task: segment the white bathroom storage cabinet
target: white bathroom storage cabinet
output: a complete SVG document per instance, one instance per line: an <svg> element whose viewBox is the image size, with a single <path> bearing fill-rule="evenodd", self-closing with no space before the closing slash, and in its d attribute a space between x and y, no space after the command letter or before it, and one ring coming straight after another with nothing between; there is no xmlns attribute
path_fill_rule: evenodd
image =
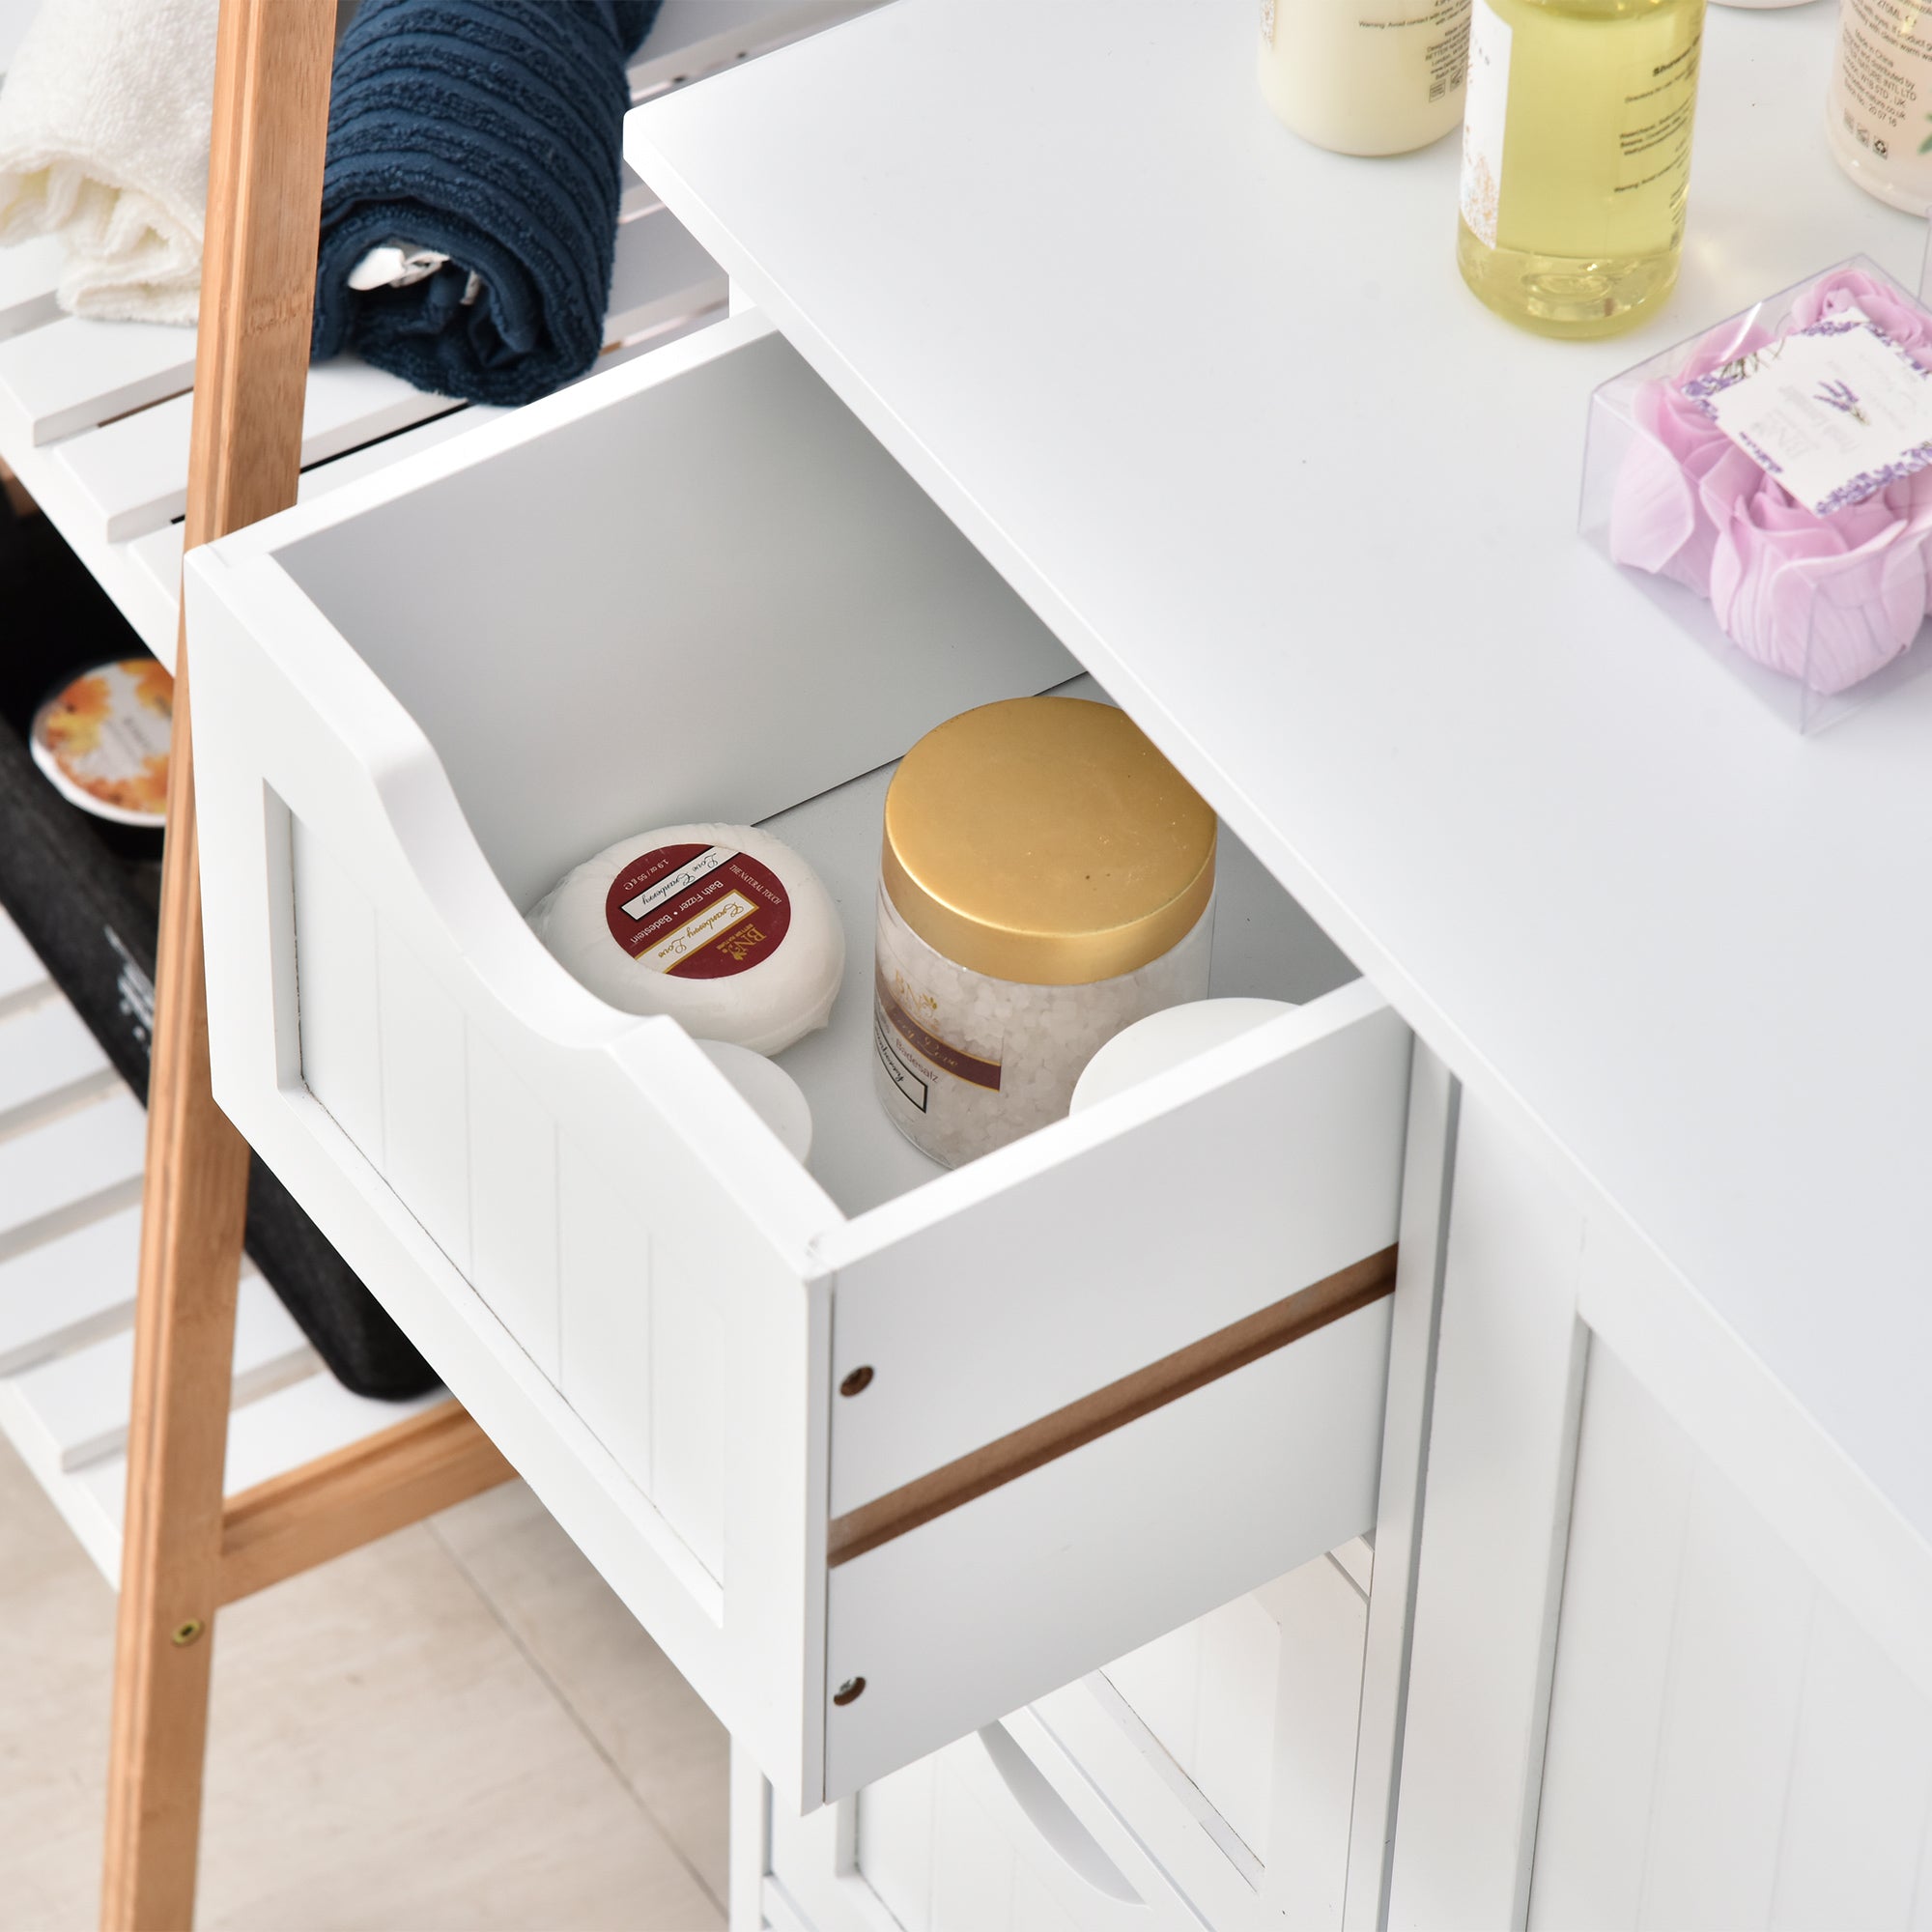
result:
<svg viewBox="0 0 1932 1932"><path fill-rule="evenodd" d="M929 727L969 705L1060 686L1080 667L768 323L745 313L194 554L187 571L215 1091L219 1100L793 1806L849 1794L1371 1527L1376 1517L1411 1037L1233 838L1225 839L1216 929L1218 988L1303 1002L1262 1031L956 1172L941 1173L898 1140L871 1094L869 957L881 796L891 763ZM826 878L847 923L849 969L832 1027L785 1056L814 1107L810 1167L794 1161L673 1022L619 1015L578 986L527 930L522 913L570 864L633 831L703 818L772 823Z"/></svg>

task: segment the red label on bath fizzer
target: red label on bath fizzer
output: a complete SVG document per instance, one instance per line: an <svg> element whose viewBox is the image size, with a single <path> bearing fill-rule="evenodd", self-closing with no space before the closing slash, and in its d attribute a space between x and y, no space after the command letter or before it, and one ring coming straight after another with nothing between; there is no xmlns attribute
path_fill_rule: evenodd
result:
<svg viewBox="0 0 1932 1932"><path fill-rule="evenodd" d="M633 959L649 970L689 979L717 979L745 972L772 955L784 939L792 916L788 895L779 878L761 862L732 847L687 844L657 848L639 855L623 867L607 894L606 920L613 938Z"/></svg>

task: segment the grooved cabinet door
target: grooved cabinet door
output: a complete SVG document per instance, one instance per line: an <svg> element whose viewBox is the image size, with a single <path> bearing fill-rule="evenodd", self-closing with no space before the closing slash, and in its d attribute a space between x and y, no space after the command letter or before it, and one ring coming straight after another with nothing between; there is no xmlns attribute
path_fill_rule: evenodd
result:
<svg viewBox="0 0 1932 1932"><path fill-rule="evenodd" d="M1528 1923L1547 1932L1594 1932L1594 1928L1842 1928L1892 1932L1932 1924L1932 1707L1742 1495L1695 1448L1601 1341L1589 1358Z"/></svg>

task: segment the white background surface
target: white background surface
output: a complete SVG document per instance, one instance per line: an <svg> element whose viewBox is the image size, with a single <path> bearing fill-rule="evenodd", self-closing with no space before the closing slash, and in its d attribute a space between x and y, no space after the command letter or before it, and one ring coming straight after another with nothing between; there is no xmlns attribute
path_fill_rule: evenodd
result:
<svg viewBox="0 0 1932 1932"><path fill-rule="evenodd" d="M1621 342L1560 345L1518 333L1469 298L1453 269L1456 144L1389 162L1315 152L1272 122L1255 89L1250 5L909 0L634 115L628 153L670 205L1466 1080L1547 1129L1920 1529L1932 1530L1931 1296L1932 1036L1924 983L1932 961L1932 681L1921 679L1819 739L1799 740L1574 535L1586 404L1593 384L1747 303L1861 248L1916 283L1924 232L1841 177L1823 140L1833 10L1710 15L1684 281L1662 316Z"/></svg>

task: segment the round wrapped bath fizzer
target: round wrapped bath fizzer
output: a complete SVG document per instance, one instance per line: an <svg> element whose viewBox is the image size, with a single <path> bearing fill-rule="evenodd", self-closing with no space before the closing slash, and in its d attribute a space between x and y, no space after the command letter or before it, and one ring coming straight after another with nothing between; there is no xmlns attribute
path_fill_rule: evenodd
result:
<svg viewBox="0 0 1932 1932"><path fill-rule="evenodd" d="M831 896L801 856L778 839L750 826L696 824L656 830L614 843L572 870L529 914L529 923L553 954L588 989L622 1011L673 1016L694 1036L774 1055L827 1023L844 967L844 936Z"/></svg>

